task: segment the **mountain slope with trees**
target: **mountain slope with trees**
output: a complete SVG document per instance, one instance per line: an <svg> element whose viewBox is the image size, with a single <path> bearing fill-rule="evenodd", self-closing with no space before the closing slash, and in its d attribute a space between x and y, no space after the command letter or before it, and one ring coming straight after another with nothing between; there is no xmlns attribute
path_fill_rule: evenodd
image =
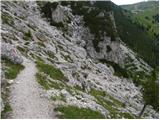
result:
<svg viewBox="0 0 160 120"><path fill-rule="evenodd" d="M157 42L156 44L158 44L159 34L159 1L148 1L146 2L142 2L134 4L128 5L123 5L121 6L122 8L127 10L131 12L132 13L132 17L135 21L137 23L144 29L146 29L149 34L154 38L158 41Z"/></svg>

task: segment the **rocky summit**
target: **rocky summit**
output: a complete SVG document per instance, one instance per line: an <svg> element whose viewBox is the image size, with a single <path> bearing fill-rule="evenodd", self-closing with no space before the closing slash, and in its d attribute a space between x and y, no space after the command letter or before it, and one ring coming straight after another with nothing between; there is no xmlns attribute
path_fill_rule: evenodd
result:
<svg viewBox="0 0 160 120"><path fill-rule="evenodd" d="M139 47L125 41L122 36L122 32L119 32L120 28L120 22L117 21L117 14L124 14L126 11L109 1L85 1L67 1L69 2L61 1L57 2L45 1L1 1L1 16L2 20L1 29L2 42L1 46L2 66L2 100L1 118L80 118L121 118L145 118L150 119L155 118L159 118L159 113L153 106L147 103L147 105L142 115L139 116L146 102L143 93L143 83L148 80L143 79L150 75L154 67L150 61L154 62L154 60L140 51L143 47ZM148 34L136 26L139 26L133 22L131 24L135 25L139 35ZM126 30L124 35L131 34L136 36L134 32ZM148 51L153 47L153 50L156 49L152 44L146 44L151 46L144 50ZM124 16L125 21L129 19ZM137 41L142 39L137 37ZM153 58L155 57L153 52Z"/></svg>

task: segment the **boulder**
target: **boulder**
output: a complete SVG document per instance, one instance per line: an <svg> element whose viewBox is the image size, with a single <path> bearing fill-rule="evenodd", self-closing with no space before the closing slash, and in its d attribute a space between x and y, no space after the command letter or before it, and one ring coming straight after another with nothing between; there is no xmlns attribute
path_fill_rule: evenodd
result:
<svg viewBox="0 0 160 120"><path fill-rule="evenodd" d="M15 46L8 43L2 43L1 50L1 56L2 58L6 58L10 60L14 63L17 64L21 64L23 61L23 59L21 55L17 50Z"/></svg>

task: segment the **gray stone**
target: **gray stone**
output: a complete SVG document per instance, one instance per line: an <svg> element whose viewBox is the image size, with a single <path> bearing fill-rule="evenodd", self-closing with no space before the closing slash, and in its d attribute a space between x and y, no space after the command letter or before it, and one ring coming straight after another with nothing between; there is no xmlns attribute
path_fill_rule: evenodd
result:
<svg viewBox="0 0 160 120"><path fill-rule="evenodd" d="M8 43L2 43L1 52L1 56L2 58L6 58L10 60L14 63L21 64L23 61L22 55L19 53L15 46L12 45Z"/></svg>

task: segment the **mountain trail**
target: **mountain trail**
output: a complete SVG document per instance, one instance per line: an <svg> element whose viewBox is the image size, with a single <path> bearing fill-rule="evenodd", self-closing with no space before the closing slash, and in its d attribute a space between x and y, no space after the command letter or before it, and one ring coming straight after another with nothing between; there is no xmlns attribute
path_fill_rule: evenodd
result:
<svg viewBox="0 0 160 120"><path fill-rule="evenodd" d="M36 81L36 79L35 74L37 73L37 69L35 63L32 61L24 58L24 60L23 64L25 67L26 68L22 71L20 73L14 81L15 83L11 85L10 101L9 99L9 101L13 111L10 117L14 119L24 119L22 118L31 119L36 119L40 118L43 119L43 118L47 119L56 118L53 110L54 108L48 99L47 99L41 96L44 92Z"/></svg>

